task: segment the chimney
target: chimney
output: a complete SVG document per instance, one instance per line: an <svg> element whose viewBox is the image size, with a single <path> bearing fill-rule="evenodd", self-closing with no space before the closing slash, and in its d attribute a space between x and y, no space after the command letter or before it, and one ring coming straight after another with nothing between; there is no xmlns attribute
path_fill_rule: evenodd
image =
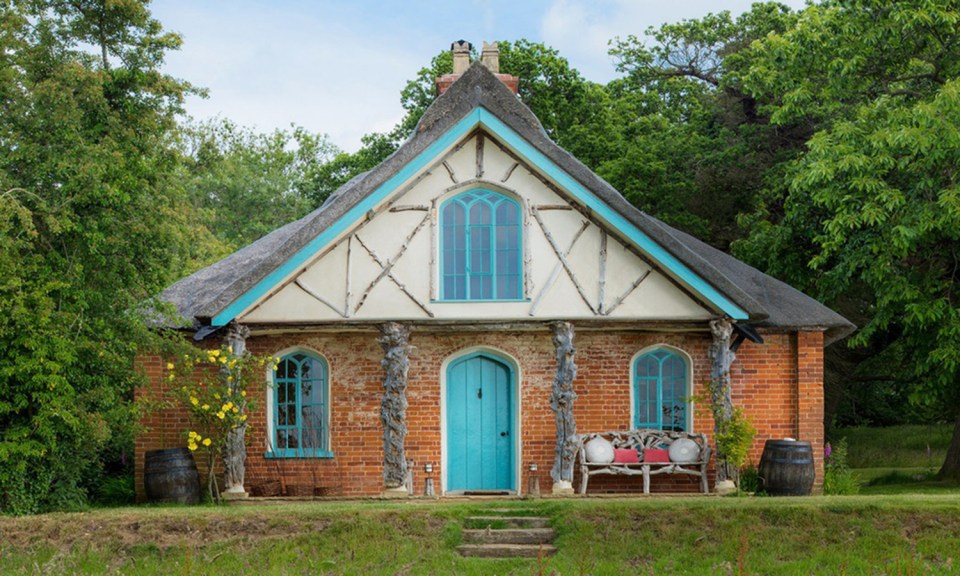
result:
<svg viewBox="0 0 960 576"><path fill-rule="evenodd" d="M436 79L438 94L443 94L458 79L465 73L470 66L470 52L473 46L464 40L460 40L453 43L451 47L453 58L453 73L441 76ZM499 70L499 50L496 42L491 43L483 42L481 57L481 63L510 89L516 95L518 91L519 78L508 74L501 74Z"/></svg>

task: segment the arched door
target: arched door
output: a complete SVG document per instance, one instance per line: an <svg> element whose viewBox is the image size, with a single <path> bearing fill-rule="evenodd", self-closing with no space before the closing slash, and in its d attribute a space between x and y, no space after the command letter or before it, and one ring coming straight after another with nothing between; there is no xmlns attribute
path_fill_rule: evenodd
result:
<svg viewBox="0 0 960 576"><path fill-rule="evenodd" d="M446 393L447 416L447 491L476 490L514 490L514 372L508 364L490 355L475 353L456 360L447 369Z"/></svg>

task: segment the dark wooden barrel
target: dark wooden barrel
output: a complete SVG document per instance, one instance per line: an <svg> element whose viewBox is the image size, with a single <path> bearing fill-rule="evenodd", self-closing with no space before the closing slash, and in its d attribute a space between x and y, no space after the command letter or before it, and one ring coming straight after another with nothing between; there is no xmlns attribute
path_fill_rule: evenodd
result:
<svg viewBox="0 0 960 576"><path fill-rule="evenodd" d="M762 482L763 489L767 494L777 496L801 496L810 494L815 478L815 468L811 444L807 442L801 442L789 440L777 440L771 439L766 441L759 465L758 474Z"/></svg>
<svg viewBox="0 0 960 576"><path fill-rule="evenodd" d="M191 504L198 504L200 500L200 487L198 471L192 454L186 447L151 451L145 453L144 468L144 486L147 497L150 502L157 502Z"/></svg>

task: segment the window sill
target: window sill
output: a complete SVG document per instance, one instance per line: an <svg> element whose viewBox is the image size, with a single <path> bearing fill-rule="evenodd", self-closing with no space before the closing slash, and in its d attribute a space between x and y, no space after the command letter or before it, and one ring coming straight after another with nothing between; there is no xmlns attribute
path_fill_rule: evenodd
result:
<svg viewBox="0 0 960 576"><path fill-rule="evenodd" d="M523 299L465 299L461 300L441 299L431 299L430 304L450 304L473 303L528 303L532 301L528 298Z"/></svg>
<svg viewBox="0 0 960 576"><path fill-rule="evenodd" d="M330 459L334 457L334 453L330 451L314 450L307 451L292 449L287 449L265 452L262 456L267 459L303 459L307 458L326 459Z"/></svg>

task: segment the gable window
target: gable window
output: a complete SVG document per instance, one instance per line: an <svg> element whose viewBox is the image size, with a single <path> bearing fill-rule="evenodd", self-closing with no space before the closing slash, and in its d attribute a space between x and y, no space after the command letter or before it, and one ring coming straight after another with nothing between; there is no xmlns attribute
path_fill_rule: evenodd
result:
<svg viewBox="0 0 960 576"><path fill-rule="evenodd" d="M518 300L522 298L522 266L520 206L516 201L504 195L486 190L476 189L458 195L446 201L441 208L440 220L441 300Z"/></svg>
<svg viewBox="0 0 960 576"><path fill-rule="evenodd" d="M649 428L665 430L682 431L689 429L688 410L688 363L680 354L661 348L657 348L641 355L634 362L634 428Z"/></svg>
<svg viewBox="0 0 960 576"><path fill-rule="evenodd" d="M271 451L267 455L273 457L332 457L329 447L329 387L327 363L322 358L303 352L296 352L282 356L273 377L272 393L268 399L270 413Z"/></svg>

